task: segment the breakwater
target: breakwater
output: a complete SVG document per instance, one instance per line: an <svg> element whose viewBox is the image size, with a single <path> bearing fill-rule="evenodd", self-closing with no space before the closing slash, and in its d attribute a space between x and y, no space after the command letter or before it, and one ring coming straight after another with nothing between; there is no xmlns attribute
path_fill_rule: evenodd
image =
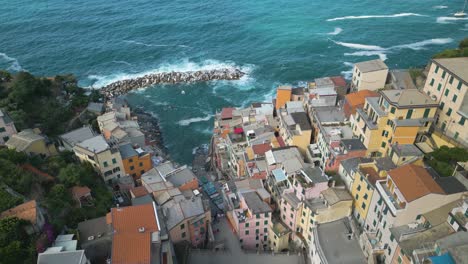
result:
<svg viewBox="0 0 468 264"><path fill-rule="evenodd" d="M244 76L246 73L234 68L223 68L221 69L193 71L181 72L168 72L149 74L138 78L122 80L107 85L101 89L101 92L107 100L108 99L122 95L136 89L148 87L153 85L162 84L190 83L195 82L201 82L215 80L237 80Z"/></svg>

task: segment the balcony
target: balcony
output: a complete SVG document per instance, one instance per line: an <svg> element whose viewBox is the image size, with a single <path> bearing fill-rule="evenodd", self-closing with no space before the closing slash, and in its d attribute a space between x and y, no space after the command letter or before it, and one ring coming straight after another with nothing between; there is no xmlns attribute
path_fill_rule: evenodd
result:
<svg viewBox="0 0 468 264"><path fill-rule="evenodd" d="M404 209L393 196L393 195L387 187L385 181L376 181L376 186L382 198L385 202L389 208L392 214L392 215L396 216L397 211Z"/></svg>
<svg viewBox="0 0 468 264"><path fill-rule="evenodd" d="M370 130L374 130L379 128L378 127L376 123L368 116L366 112L359 108L358 107L357 111L361 118L363 120Z"/></svg>

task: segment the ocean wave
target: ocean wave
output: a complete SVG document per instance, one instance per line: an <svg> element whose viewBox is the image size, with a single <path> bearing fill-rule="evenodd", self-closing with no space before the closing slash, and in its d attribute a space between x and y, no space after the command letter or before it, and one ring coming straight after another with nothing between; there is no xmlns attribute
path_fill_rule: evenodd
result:
<svg viewBox="0 0 468 264"><path fill-rule="evenodd" d="M387 60L388 59L387 54L383 51L361 51L357 52L349 53L344 53L345 56L377 56L383 61Z"/></svg>
<svg viewBox="0 0 468 264"><path fill-rule="evenodd" d="M458 21L463 21L468 20L468 17L447 17L443 16L445 17L438 17L436 20L437 23L442 24L450 24L451 22Z"/></svg>
<svg viewBox="0 0 468 264"><path fill-rule="evenodd" d="M129 44L133 44L148 47L176 47L187 48L191 47L187 45L180 45L182 44L177 45L161 44L155 44L147 43L131 40L124 40L122 41Z"/></svg>
<svg viewBox="0 0 468 264"><path fill-rule="evenodd" d="M113 60L115 61L111 61L114 63L119 64L124 64L130 66L132 66L132 64L128 62L124 61L119 61Z"/></svg>
<svg viewBox="0 0 468 264"><path fill-rule="evenodd" d="M397 45L390 48L391 49L401 49L406 48L416 50L421 50L430 45L442 45L447 44L453 42L453 39L451 38L438 38L436 39L431 39L413 43L409 44Z"/></svg>
<svg viewBox="0 0 468 264"><path fill-rule="evenodd" d="M342 46L354 49L367 50L385 50L385 48L375 45L367 45L354 43L350 43L342 42L331 40L332 41L336 44Z"/></svg>
<svg viewBox="0 0 468 264"><path fill-rule="evenodd" d="M197 117L181 120L177 122L178 125L183 126L187 126L193 123L208 121L214 116L210 114L209 115L202 117Z"/></svg>
<svg viewBox="0 0 468 264"><path fill-rule="evenodd" d="M433 6L433 9L444 9L448 8L448 6L442 5L436 5L438 6Z"/></svg>
<svg viewBox="0 0 468 264"><path fill-rule="evenodd" d="M107 75L91 74L86 77L92 82L91 88L100 88L105 86L111 83L127 79L133 79L144 76L149 74L153 74L167 72L187 72L191 71L212 70L223 68L236 68L247 74L236 82L244 82L249 81L249 77L247 75L253 70L254 66L252 65L247 65L239 66L232 62L223 62L216 60L209 59L203 61L199 63L193 62L187 59L183 59L177 63L167 63L159 65L159 67L147 71L143 71L138 73L131 73L119 72Z"/></svg>
<svg viewBox="0 0 468 264"><path fill-rule="evenodd" d="M348 62L343 62L344 65L351 68L350 70L346 71L341 71L341 75L347 80L351 80L352 78L353 71L354 67L354 63Z"/></svg>
<svg viewBox="0 0 468 264"><path fill-rule="evenodd" d="M340 34L343 30L343 29L339 27L335 27L334 31L333 32L325 33L328 35L336 35Z"/></svg>
<svg viewBox="0 0 468 264"><path fill-rule="evenodd" d="M24 70L20 64L18 60L18 59L11 57L4 53L0 53L0 61L3 60L4 60L11 65L7 68L7 70L16 71L20 71Z"/></svg>
<svg viewBox="0 0 468 264"><path fill-rule="evenodd" d="M370 15L354 16L350 16L338 17L325 20L328 21L336 21L343 20L360 19L379 18L393 18L402 17L413 16L417 16L421 17L426 15L424 15L413 13L398 13L400 14L384 15Z"/></svg>

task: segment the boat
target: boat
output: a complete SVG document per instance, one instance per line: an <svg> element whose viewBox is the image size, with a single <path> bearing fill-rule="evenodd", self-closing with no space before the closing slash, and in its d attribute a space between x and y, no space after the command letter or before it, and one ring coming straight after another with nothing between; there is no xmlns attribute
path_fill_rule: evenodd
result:
<svg viewBox="0 0 468 264"><path fill-rule="evenodd" d="M461 11L455 13L454 16L455 17L465 17L467 16L467 12L466 14L465 11L466 5L468 0L465 0L463 8Z"/></svg>

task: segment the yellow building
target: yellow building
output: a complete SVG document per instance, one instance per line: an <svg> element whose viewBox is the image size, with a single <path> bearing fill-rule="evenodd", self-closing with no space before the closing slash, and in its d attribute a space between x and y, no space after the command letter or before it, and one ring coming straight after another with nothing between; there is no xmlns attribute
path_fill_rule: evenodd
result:
<svg viewBox="0 0 468 264"><path fill-rule="evenodd" d="M46 157L58 154L54 144L47 138L43 136L31 129L25 129L19 133L11 136L11 138L4 144L10 149L14 149L19 152L23 152L29 155L38 155L42 157Z"/></svg>
<svg viewBox="0 0 468 264"><path fill-rule="evenodd" d="M384 179L387 177L387 171L396 167L392 162L389 157L384 157L371 162L365 163L361 163L355 173L354 177L354 181L351 190L351 194L354 200L353 208L354 210L354 214L359 223L363 225L368 215L370 203L374 194L376 181Z"/></svg>
<svg viewBox="0 0 468 264"><path fill-rule="evenodd" d="M369 97L367 98L363 109L357 109L356 114L351 118L353 132L364 144L367 149L367 154L373 157L388 156L392 144L413 144L422 135L428 132L437 110L438 104L427 95L416 89L407 89L405 90L388 90L380 91L380 97Z"/></svg>
<svg viewBox="0 0 468 264"><path fill-rule="evenodd" d="M271 227L269 228L268 241L270 249L271 250L275 252L279 252L285 249L288 249L289 245L289 240L291 232L291 231L280 222L273 222Z"/></svg>
<svg viewBox="0 0 468 264"><path fill-rule="evenodd" d="M439 104L439 109L437 113L437 118L435 135L446 141L440 140L442 145L460 145L466 147L468 146L468 136L467 129L465 122L468 117L468 97L467 93L468 87L468 57L456 58L432 59L427 79L424 87L424 91Z"/></svg>
<svg viewBox="0 0 468 264"><path fill-rule="evenodd" d="M279 114L280 120L280 135L288 146L297 146L302 155L304 155L307 153L307 149L311 142L312 132L312 127L309 120L308 115L304 112L294 112L290 113L285 109L281 109Z"/></svg>
<svg viewBox="0 0 468 264"><path fill-rule="evenodd" d="M397 144L393 144L391 148L389 156L394 164L397 166L401 166L405 164L412 163L418 165L423 165L423 160L424 156L423 152L414 145L408 144L403 145Z"/></svg>

